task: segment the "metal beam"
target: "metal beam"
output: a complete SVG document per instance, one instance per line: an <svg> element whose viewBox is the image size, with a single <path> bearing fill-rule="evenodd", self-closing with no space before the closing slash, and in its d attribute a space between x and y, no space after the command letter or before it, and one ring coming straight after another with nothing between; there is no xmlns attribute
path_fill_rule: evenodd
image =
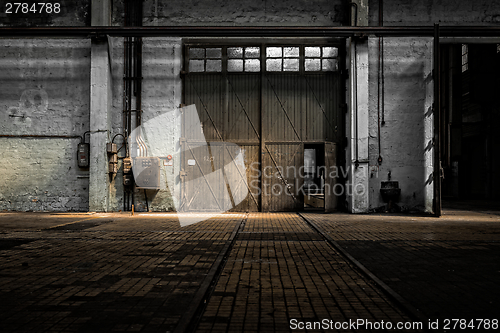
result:
<svg viewBox="0 0 500 333"><path fill-rule="evenodd" d="M402 37L434 37L434 26L378 27L259 27L209 27L149 26L147 27L0 27L0 37L76 37L85 38L109 35L119 37L160 37L164 36L179 37L347 37L368 35ZM452 27L440 26L440 37L500 37L500 26L468 26Z"/></svg>
<svg viewBox="0 0 500 333"><path fill-rule="evenodd" d="M433 64L434 94L433 116L434 126L434 168L433 172L434 190L434 214L436 217L440 217L442 213L441 192L441 154L440 150L441 146L441 100L440 91L441 93L440 78L441 74L440 69L440 51L439 40L441 32L440 26L437 23L434 27L433 56Z"/></svg>

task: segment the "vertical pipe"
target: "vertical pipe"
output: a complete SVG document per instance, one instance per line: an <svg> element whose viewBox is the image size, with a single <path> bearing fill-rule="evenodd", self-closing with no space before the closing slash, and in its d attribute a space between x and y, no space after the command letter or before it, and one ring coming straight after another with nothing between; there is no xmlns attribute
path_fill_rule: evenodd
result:
<svg viewBox="0 0 500 333"><path fill-rule="evenodd" d="M379 4L378 12L379 26L383 26L383 0L379 0L378 6Z"/></svg>
<svg viewBox="0 0 500 333"><path fill-rule="evenodd" d="M379 152L378 160L378 164L381 165L382 164L381 149L381 94L381 37L378 37L378 68L377 75L378 79L377 84L377 118L378 140L378 154Z"/></svg>
<svg viewBox="0 0 500 333"><path fill-rule="evenodd" d="M385 124L385 83L384 62L384 37L381 37L381 118L382 116L381 125L384 126Z"/></svg>
<svg viewBox="0 0 500 333"><path fill-rule="evenodd" d="M440 100L440 57L439 50L440 52L439 43L439 24L434 24L434 43L433 47L434 55L433 63L434 62L433 76L434 82L434 103L433 107L434 115L434 168L433 172L434 190L434 213L437 218L442 215L441 193L441 172L440 149L440 137L441 123Z"/></svg>
<svg viewBox="0 0 500 333"><path fill-rule="evenodd" d="M355 164L356 170L359 166L359 136L358 113L358 98L357 75L357 53L356 42L355 40L351 49L353 53L352 60L353 58L353 66L352 64L353 72L352 70L353 82L354 105L355 129L355 156L356 154ZM351 40L352 42L352 37Z"/></svg>
<svg viewBox="0 0 500 333"><path fill-rule="evenodd" d="M378 164L381 165L383 160L381 154L381 124L385 126L384 107L384 71L383 64L384 60L383 49L383 37L378 37L378 85L377 83L378 91L378 99L377 97L378 105L377 109L378 123L378 150L379 154L378 159ZM383 0L379 0L379 7L378 12L379 26L383 26ZM380 118L382 113L382 119Z"/></svg>
<svg viewBox="0 0 500 333"><path fill-rule="evenodd" d="M260 57L261 61L260 84L260 100L259 111L260 133L259 154L260 176L260 194L259 198L260 204L260 211L264 213L264 205L265 201L264 194L264 156L265 151L264 124L264 113L263 115L264 104L265 75L264 69L266 65L265 48L265 44L261 44L261 50Z"/></svg>

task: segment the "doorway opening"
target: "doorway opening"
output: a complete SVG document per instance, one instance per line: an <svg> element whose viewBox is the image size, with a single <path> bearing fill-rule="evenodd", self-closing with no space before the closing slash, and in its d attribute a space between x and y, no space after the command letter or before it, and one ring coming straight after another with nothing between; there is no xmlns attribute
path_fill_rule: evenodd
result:
<svg viewBox="0 0 500 333"><path fill-rule="evenodd" d="M319 210L324 210L325 204L325 195L324 191L325 171L324 144L304 144L304 209Z"/></svg>
<svg viewBox="0 0 500 333"><path fill-rule="evenodd" d="M441 160L443 171L442 188L443 204L445 208L455 208L471 210L500 210L500 141L500 100L497 95L500 90L500 44L451 44L441 46L441 108L442 116L441 129Z"/></svg>
<svg viewBox="0 0 500 333"><path fill-rule="evenodd" d="M226 39L212 41L186 40L184 46L183 105L194 105L197 113L195 119L201 129L193 132L185 128L181 140L183 159L181 166L181 195L186 211L211 211L229 207L233 211L295 211L304 209L303 178L301 174L304 164L304 147L313 155L316 165L327 167L336 167L337 145L344 140L345 111L342 107L345 103L345 81L342 76L344 47L341 39L323 40L283 40L253 39L237 40ZM220 177L208 185L208 177L240 155L240 169L229 177ZM313 170L309 175L308 193L313 190L313 183L318 188L316 194L320 199L323 186L320 178L326 176ZM323 190L322 210L335 210L338 199ZM234 189L238 190L235 196L243 200L231 199ZM242 154L227 150L231 147ZM199 201L211 203L202 206ZM206 148L195 150L201 145Z"/></svg>

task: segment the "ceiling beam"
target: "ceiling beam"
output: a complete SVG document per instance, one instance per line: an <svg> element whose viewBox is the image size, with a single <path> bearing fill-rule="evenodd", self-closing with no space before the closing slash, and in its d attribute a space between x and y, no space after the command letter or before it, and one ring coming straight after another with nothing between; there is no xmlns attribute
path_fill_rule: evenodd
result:
<svg viewBox="0 0 500 333"><path fill-rule="evenodd" d="M350 37L371 35L393 37L432 37L434 33L434 26L378 27L198 27L190 26L186 27L174 26L122 27L109 27L99 26L97 27L0 27L0 37L8 38L17 37L77 37L84 38L104 36L129 37L257 37ZM500 26L440 26L440 37L500 37Z"/></svg>

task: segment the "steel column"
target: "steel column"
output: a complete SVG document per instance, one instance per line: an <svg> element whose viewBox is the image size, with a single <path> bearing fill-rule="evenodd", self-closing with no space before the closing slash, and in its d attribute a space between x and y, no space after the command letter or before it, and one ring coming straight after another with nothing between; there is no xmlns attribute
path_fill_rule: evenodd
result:
<svg viewBox="0 0 500 333"><path fill-rule="evenodd" d="M434 125L434 168L433 172L434 190L434 213L437 217L441 216L441 177L440 140L441 123L440 86L440 49L439 45L440 29L439 24L435 24L434 28L433 55L434 69L433 67L434 90L434 103L433 107Z"/></svg>

